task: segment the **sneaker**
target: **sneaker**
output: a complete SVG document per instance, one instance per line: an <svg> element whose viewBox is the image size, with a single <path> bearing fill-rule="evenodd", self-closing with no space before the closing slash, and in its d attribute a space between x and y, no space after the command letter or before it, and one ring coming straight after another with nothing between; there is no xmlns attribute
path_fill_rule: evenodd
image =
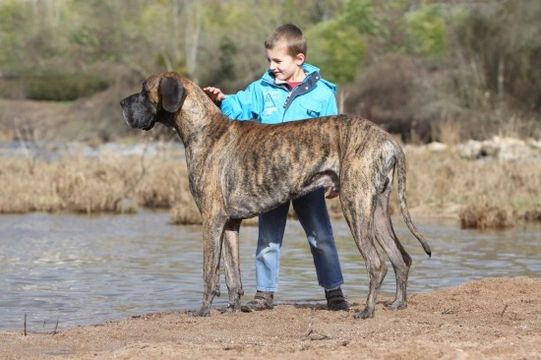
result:
<svg viewBox="0 0 541 360"><path fill-rule="evenodd" d="M333 290L325 290L325 295L327 302L327 309L333 311L349 311L350 307L344 296L342 291L340 287Z"/></svg>
<svg viewBox="0 0 541 360"><path fill-rule="evenodd" d="M273 292L269 292L257 291L254 299L245 304L241 306L241 312L249 312L267 310L273 310L273 302L274 294Z"/></svg>

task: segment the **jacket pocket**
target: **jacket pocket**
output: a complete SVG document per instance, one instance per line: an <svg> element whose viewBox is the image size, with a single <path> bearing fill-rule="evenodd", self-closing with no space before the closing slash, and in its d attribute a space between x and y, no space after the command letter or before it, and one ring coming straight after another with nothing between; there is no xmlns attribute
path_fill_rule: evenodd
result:
<svg viewBox="0 0 541 360"><path fill-rule="evenodd" d="M305 117L310 118L317 117L321 116L322 107L322 103L321 102L314 99L310 99L299 104L299 109L302 114L299 114Z"/></svg>

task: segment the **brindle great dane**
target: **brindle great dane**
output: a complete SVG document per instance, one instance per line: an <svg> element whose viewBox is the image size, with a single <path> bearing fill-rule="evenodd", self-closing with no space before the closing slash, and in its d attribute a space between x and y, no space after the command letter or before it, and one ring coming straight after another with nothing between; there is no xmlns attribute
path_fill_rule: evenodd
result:
<svg viewBox="0 0 541 360"><path fill-rule="evenodd" d="M412 260L395 235L389 214L389 199L395 173L397 178L400 209L407 227L420 242L427 254L431 255L430 247L412 222L406 203L406 172L405 155L392 136L370 121L359 117L340 115L272 125L266 125L253 121L234 121L222 114L220 110L197 85L174 72L154 74L143 83L142 91L125 98L120 102L125 120L133 128L149 130L158 122L175 129L184 143L191 193L202 216L204 248L203 263L204 292L202 305L197 315L209 316L213 299L219 292L219 278L220 256L223 251L230 310L240 311L240 298L243 293L239 260L239 230L242 219L254 217L290 200L322 187L331 188L333 193L338 192L343 213L366 265L370 280L365 309L355 314L356 318L370 318L374 316L377 295L387 271L377 249L378 242L391 260L396 279L396 295L394 301L386 306L392 309L404 309L407 303L406 292L408 273Z"/></svg>

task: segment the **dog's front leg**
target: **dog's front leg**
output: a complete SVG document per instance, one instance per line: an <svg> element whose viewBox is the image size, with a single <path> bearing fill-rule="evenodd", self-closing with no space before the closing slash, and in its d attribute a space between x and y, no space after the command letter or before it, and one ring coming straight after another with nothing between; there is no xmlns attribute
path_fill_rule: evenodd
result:
<svg viewBox="0 0 541 360"><path fill-rule="evenodd" d="M226 282L228 289L229 300L228 307L232 311L236 312L240 311L240 298L244 293L241 280L239 247L239 233L240 225L242 220L236 219L231 219L226 224L224 235L223 253L225 270Z"/></svg>
<svg viewBox="0 0 541 360"><path fill-rule="evenodd" d="M210 313L212 302L215 296L219 296L219 274L220 258L225 221L220 221L215 218L211 221L205 220L205 216L203 216L203 270L204 290L202 306L196 314L198 316L210 316Z"/></svg>

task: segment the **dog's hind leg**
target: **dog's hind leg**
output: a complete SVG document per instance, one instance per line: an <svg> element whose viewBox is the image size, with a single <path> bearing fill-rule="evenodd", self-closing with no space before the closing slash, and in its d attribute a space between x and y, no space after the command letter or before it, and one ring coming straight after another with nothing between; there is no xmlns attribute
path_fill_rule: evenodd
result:
<svg viewBox="0 0 541 360"><path fill-rule="evenodd" d="M224 242L222 250L224 261L226 285L227 285L229 298L228 308L235 312L240 311L240 298L244 293L241 280L239 246L239 233L240 225L242 220L238 219L230 219L226 224L224 235Z"/></svg>
<svg viewBox="0 0 541 360"><path fill-rule="evenodd" d="M389 198L391 191L392 177L383 193L378 195L375 213L375 227L377 240L388 256L392 264L395 275L396 283L396 293L394 301L386 306L393 310L404 309L407 305L407 299L406 290L409 270L412 260L410 256L406 251L395 234L390 216L388 211L389 205Z"/></svg>
<svg viewBox="0 0 541 360"><path fill-rule="evenodd" d="M354 317L364 319L374 317L377 296L387 271L385 263L382 260L375 245L374 226L374 214L376 202L376 195L368 190L372 187L367 184L359 186L362 191L357 191L357 195L352 191L344 188L344 182L343 182L340 197L344 215L349 226L357 246L364 260L370 278L369 289L365 309L355 314ZM343 196L346 195L353 195L353 197Z"/></svg>
<svg viewBox="0 0 541 360"><path fill-rule="evenodd" d="M202 306L196 314L198 316L210 316L211 305L214 297L220 295L219 288L219 276L220 258L224 234L224 230L226 219L218 216L208 216L203 215L203 271L204 289ZM211 218L212 221L206 220L206 217Z"/></svg>

